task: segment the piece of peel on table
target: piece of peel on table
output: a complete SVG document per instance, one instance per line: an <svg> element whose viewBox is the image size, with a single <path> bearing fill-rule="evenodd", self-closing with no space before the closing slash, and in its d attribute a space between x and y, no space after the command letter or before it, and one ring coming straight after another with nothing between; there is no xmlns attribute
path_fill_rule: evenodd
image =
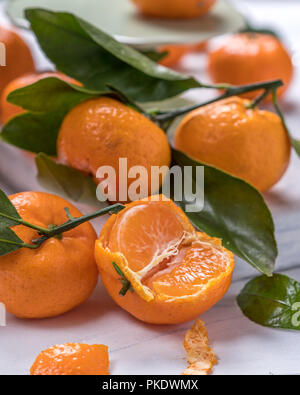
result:
<svg viewBox="0 0 300 395"><path fill-rule="evenodd" d="M210 374L214 365L218 363L217 357L215 353L209 344L208 332L207 331L204 323L202 320L198 319L194 324L191 329L187 331L184 341L184 345L187 355L187 361L189 365L186 370L181 374L185 375L206 375Z"/></svg>

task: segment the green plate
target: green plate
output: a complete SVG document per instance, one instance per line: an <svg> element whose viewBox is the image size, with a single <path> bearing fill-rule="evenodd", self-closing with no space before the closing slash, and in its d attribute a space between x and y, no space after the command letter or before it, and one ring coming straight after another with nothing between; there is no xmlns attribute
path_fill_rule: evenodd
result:
<svg viewBox="0 0 300 395"><path fill-rule="evenodd" d="M189 43L194 43L208 39L214 36L237 31L245 26L244 18L225 0L218 0L211 12L199 18L187 20L172 20L149 18L140 15L130 0L10 0L7 5L7 11L8 15L14 24L20 27L28 27L28 23L24 18L24 9L31 7L47 8L51 10L72 12L98 27L114 36L123 43L138 47L154 47L166 44Z"/></svg>

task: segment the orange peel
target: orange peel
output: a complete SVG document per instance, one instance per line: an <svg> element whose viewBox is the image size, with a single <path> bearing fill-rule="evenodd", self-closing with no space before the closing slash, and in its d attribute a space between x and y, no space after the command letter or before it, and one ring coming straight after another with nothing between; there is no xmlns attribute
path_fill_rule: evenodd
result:
<svg viewBox="0 0 300 395"><path fill-rule="evenodd" d="M210 347L209 342L208 333L206 329L205 324L202 320L198 319L194 324L191 329L187 331L184 341L184 346L187 354L187 358L188 366L182 375L207 375L211 373L213 366L217 364L218 360L214 350Z"/></svg>

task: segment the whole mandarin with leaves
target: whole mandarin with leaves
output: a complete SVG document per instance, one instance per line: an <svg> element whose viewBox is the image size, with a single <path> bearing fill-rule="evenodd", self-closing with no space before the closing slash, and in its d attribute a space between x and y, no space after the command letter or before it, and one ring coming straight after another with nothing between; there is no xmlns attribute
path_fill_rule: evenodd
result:
<svg viewBox="0 0 300 395"><path fill-rule="evenodd" d="M186 19L198 17L203 15L207 13L212 7L215 4L216 0L150 0L131 0L138 8L143 14L154 17L158 17L176 19Z"/></svg>
<svg viewBox="0 0 300 395"><path fill-rule="evenodd" d="M1 95L0 100L0 120L3 125L9 121L13 117L24 112L22 108L7 101L7 98L10 93L16 90L27 86L33 84L38 81L42 79L51 77L55 77L68 82L79 85L79 83L73 79L59 72L45 72L43 73L36 73L26 74L17 78L13 80L6 86Z"/></svg>
<svg viewBox="0 0 300 395"><path fill-rule="evenodd" d="M288 134L279 116L274 113L257 108L249 109L250 100L237 97L231 97L203 107L193 111L186 116L179 125L175 135L174 142L175 148L183 152L194 159L216 167L245 180L261 191L266 191L276 184L283 176L289 165L291 150L291 146Z"/></svg>
<svg viewBox="0 0 300 395"><path fill-rule="evenodd" d="M51 347L41 352L36 359L30 370L31 375L109 375L109 363L108 350L107 346L101 345L91 345L79 343L65 343L67 344L58 345Z"/></svg>
<svg viewBox="0 0 300 395"><path fill-rule="evenodd" d="M113 201L127 201L128 197L119 195L120 178L119 159L126 159L128 170L136 166L142 166L147 173L141 176L141 183L147 197L151 192L151 167L156 166L170 166L171 154L169 143L165 133L155 124L143 115L122 103L109 97L101 97L96 99L88 100L78 105L69 112L62 123L59 133L57 147L58 157L61 162L87 174L91 174L98 183L104 179L97 179L97 172L100 167L109 166L116 172L116 194L109 199ZM126 187L125 196L133 183L135 178L131 178L129 173L127 177L128 189ZM114 190L114 184L110 188Z"/></svg>
<svg viewBox="0 0 300 395"><path fill-rule="evenodd" d="M96 235L92 226L87 222L78 227L62 234L61 237L54 237L47 240L37 249L22 248L9 254L0 257L0 300L6 307L7 311L20 318L43 318L55 316L67 312L85 301L93 291L97 283L98 273L93 252ZM40 227L47 228L54 225L61 225L68 220L65 210L66 206L70 210L70 214L75 217L81 217L81 212L63 198L51 194L40 192L23 192L10 196L10 200L23 220ZM29 244L39 237L38 232L23 225L11 227L20 239Z"/></svg>
<svg viewBox="0 0 300 395"><path fill-rule="evenodd" d="M223 43L214 50L209 53L208 60L208 71L212 79L216 83L228 83L234 85L243 85L257 83L271 80L280 79L284 82L284 86L278 89L278 97L282 96L289 86L292 80L293 74L293 66L291 57L286 49L279 39L272 35L253 33L241 33L227 37ZM260 92L254 91L242 95L251 99L256 97ZM267 98L271 100L271 94Z"/></svg>
<svg viewBox="0 0 300 395"><path fill-rule="evenodd" d="M102 230L95 246L95 256L102 281L108 292L115 302L139 320L154 324L176 324L188 321L197 317L210 308L222 298L230 286L234 264L233 254L224 248L220 240L195 231L185 214L175 203L163 196L156 196L128 204L125 209L109 218Z"/></svg>
<svg viewBox="0 0 300 395"><path fill-rule="evenodd" d="M10 28L1 26L0 33L0 41L5 47L5 61L6 65L4 67L0 67L0 94L7 84L14 79L18 77L27 73L31 73L35 71L35 67L33 59L31 52L29 48L25 42L20 36L17 31Z"/></svg>

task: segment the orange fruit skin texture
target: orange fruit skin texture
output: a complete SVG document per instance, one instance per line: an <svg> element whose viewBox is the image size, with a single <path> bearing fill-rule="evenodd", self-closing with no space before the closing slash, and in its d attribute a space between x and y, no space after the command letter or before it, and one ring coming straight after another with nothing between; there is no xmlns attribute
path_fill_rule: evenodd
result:
<svg viewBox="0 0 300 395"><path fill-rule="evenodd" d="M30 50L27 45L19 35L16 31L12 30L12 29L1 26L0 33L0 42L4 43L6 50L6 66L0 68L0 94L8 83L14 79L22 75L27 73L31 73L35 71L35 67L33 59Z"/></svg>
<svg viewBox="0 0 300 395"><path fill-rule="evenodd" d="M281 42L275 37L270 35L253 33L242 33L228 37L224 44L217 49L210 52L208 58L208 71L212 79L216 83L227 83L235 85L242 85L268 81L276 79L282 79L285 86L278 88L278 97L282 96L288 88L293 78L293 66L291 58L289 54ZM241 96L252 99L259 95L260 91L252 91ZM267 99L269 100L273 97L269 95Z"/></svg>
<svg viewBox="0 0 300 395"><path fill-rule="evenodd" d="M24 112L22 108L16 105L9 103L7 100L8 95L15 90L19 89L32 84L42 79L50 77L55 77L74 84L79 84L78 82L67 76L61 73L57 72L46 72L42 73L36 73L26 74L19 77L13 80L6 86L1 95L0 102L0 120L3 125L9 121L13 117Z"/></svg>
<svg viewBox="0 0 300 395"><path fill-rule="evenodd" d="M167 45L159 47L158 50L160 52L168 52L168 53L159 63L164 66L167 67L173 67L178 65L178 64L185 55L189 53L196 52L205 52L205 51L207 47L207 43L205 40L204 42L200 42L195 44L185 44Z"/></svg>
<svg viewBox="0 0 300 395"><path fill-rule="evenodd" d="M92 345L76 343L66 343L66 344L54 346L40 353L36 359L30 370L31 375L108 375L109 363L108 350L107 346L101 345Z"/></svg>
<svg viewBox="0 0 300 395"><path fill-rule="evenodd" d="M269 189L279 181L287 169L290 161L291 147L288 135L279 117L273 113L258 109L247 109L246 107L251 101L237 97L233 97L198 109L187 115L180 124L175 135L174 142L175 147L195 159L214 166L247 181L261 191L265 191Z"/></svg>
<svg viewBox="0 0 300 395"><path fill-rule="evenodd" d="M61 162L93 176L98 183L102 181L95 178L99 166L110 166L115 169L117 178L116 182L117 192L116 200L119 201L119 158L127 158L128 170L134 166L142 166L147 169L149 180L144 180L144 187L148 190L147 197L151 191L151 166L170 166L171 154L168 140L164 132L157 126L143 115L116 100L106 97L102 97L81 103L70 111L65 118L61 127L58 138L57 147L58 157ZM128 188L134 180L128 178Z"/></svg>
<svg viewBox="0 0 300 395"><path fill-rule="evenodd" d="M206 14L212 7L215 3L215 0L149 0L132 0L142 13L149 16L166 18L185 19L194 18Z"/></svg>
<svg viewBox="0 0 300 395"><path fill-rule="evenodd" d="M203 233L196 233L182 210L171 201L163 202L161 207L155 208L160 203L144 201L129 203L126 209L116 215L111 216L103 228L95 247L95 254L101 279L106 289L114 301L125 310L138 319L144 322L154 324L179 324L195 318L206 311L219 301L226 293L231 283L234 264L233 254L222 247L220 240L209 236ZM187 254L185 260L183 255L179 258L177 266L173 267L171 273L165 272L165 268L159 267L162 271L158 271L155 275L146 275L142 285L152 289L153 295L151 301L146 301L141 295L139 287L134 279L130 279L134 292L128 291L124 297L119 294L121 287L120 277L115 271L112 265L113 261L121 268L126 259L130 268L136 272L146 266L153 255L153 247L157 243L162 246L166 240L179 237L183 230L195 236L215 248L220 249L228 260L228 266L215 271L211 275L210 264L214 266L215 261L205 261L205 254L202 262L189 260ZM191 277L199 282L203 281L206 285L204 290L198 294L189 286ZM197 249L191 251L189 256L197 255ZM143 253L146 261L142 262ZM138 209L136 217L133 212ZM212 257L208 253L207 260ZM144 244L140 241L145 237ZM209 280L205 281L207 275ZM123 268L123 273L127 270Z"/></svg>
<svg viewBox="0 0 300 395"><path fill-rule="evenodd" d="M165 45L167 46L163 46L159 47L159 52L168 52L168 53L165 58L162 59L159 63L165 67L169 67L176 66L183 57L186 54L190 51L191 47L190 45Z"/></svg>
<svg viewBox="0 0 300 395"><path fill-rule="evenodd" d="M96 286L98 274L93 252L96 235L94 229L88 222L74 229L63 234L61 239L55 238L48 239L40 248L34 250L23 248L7 255L0 257L0 300L6 307L7 311L20 318L43 318L55 316L66 312L85 301L90 295ZM72 216L77 217L83 215L75 207L65 200L57 196L41 192L24 192L10 196L11 201L23 219L38 226L47 227L52 224L60 225L68 220L63 208L68 207ZM19 237L26 243L30 243L39 236L36 231L20 225L12 228Z"/></svg>

